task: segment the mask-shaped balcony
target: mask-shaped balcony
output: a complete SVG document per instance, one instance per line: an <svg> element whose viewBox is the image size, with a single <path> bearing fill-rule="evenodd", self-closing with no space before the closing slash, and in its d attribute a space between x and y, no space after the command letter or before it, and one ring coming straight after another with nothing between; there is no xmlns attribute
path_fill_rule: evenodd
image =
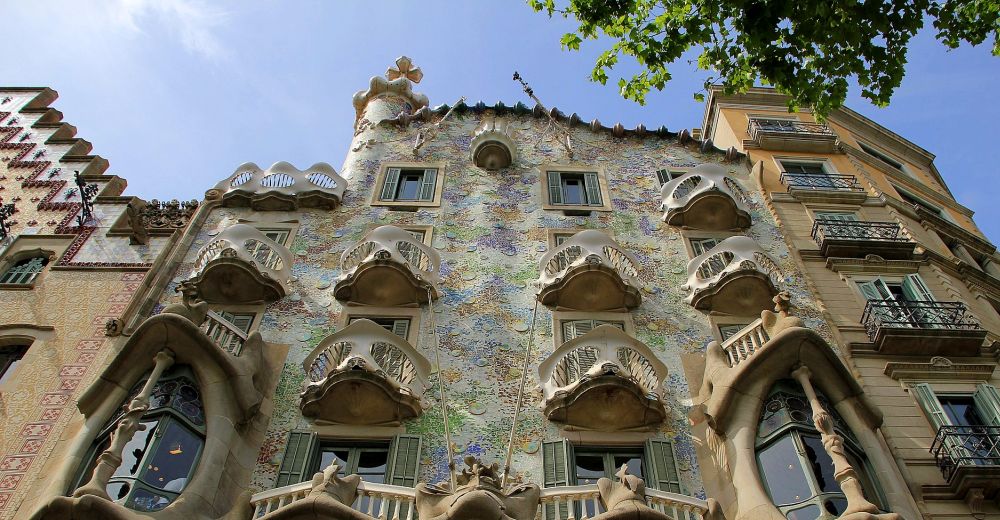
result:
<svg viewBox="0 0 1000 520"><path fill-rule="evenodd" d="M336 170L327 163L317 163L304 171L299 170L287 162L282 161L274 164L266 170L261 170L255 163L244 163L228 178L217 184L214 189L209 191L207 198L221 198L223 206L248 207L258 211L293 211L303 208L335 209L341 202L348 182L337 174Z"/></svg>
<svg viewBox="0 0 1000 520"><path fill-rule="evenodd" d="M200 251L194 266L191 282L199 288L201 299L213 303L240 304L267 303L276 301L288 294L287 285L291 275L292 255L288 249L272 240L254 227L246 224L235 224L225 229Z"/></svg>
<svg viewBox="0 0 1000 520"><path fill-rule="evenodd" d="M663 382L667 375L667 369L645 345L612 325L602 325L588 333L563 344L539 366L539 376L543 384L543 410L549 420L563 424L572 429L607 431L644 430L655 428L666 417L661 390Z"/></svg>
<svg viewBox="0 0 1000 520"><path fill-rule="evenodd" d="M751 118L748 125L749 140L744 142L744 147L786 151L827 153L836 151L838 147L838 137L829 126L825 124L782 119Z"/></svg>
<svg viewBox="0 0 1000 520"><path fill-rule="evenodd" d="M686 301L699 310L742 315L753 315L772 306L772 298L776 295L783 276L775 262L763 251L753 239L743 236L734 236L724 240L715 247L690 261L688 265L688 281L684 288L690 292Z"/></svg>
<svg viewBox="0 0 1000 520"><path fill-rule="evenodd" d="M539 262L540 276L537 283L542 287L538 294L539 302L549 307L564 310L587 311L625 311L638 307L641 302L641 295L635 280L640 266L638 261L604 233L594 230L585 230L576 234L544 255Z"/></svg>
<svg viewBox="0 0 1000 520"><path fill-rule="evenodd" d="M716 231L745 229L751 225L751 217L746 205L749 200L748 195L735 179L729 176L723 167L712 164L703 164L665 184L661 187L661 210L665 211L663 219L667 224L685 228Z"/></svg>
<svg viewBox="0 0 1000 520"><path fill-rule="evenodd" d="M309 382L301 396L300 407L304 416L323 422L359 425L395 425L404 420L419 416L422 411L421 397L427 387L426 380L431 364L405 340L370 320L361 319L323 340L307 357L303 363Z"/></svg>
<svg viewBox="0 0 1000 520"><path fill-rule="evenodd" d="M357 244L347 249L341 257L342 274L334 289L335 296L338 300L358 305L381 306L417 306L428 301L428 295L436 299L438 295L440 257L434 249L427 246L405 230L392 226L381 226L371 232Z"/></svg>

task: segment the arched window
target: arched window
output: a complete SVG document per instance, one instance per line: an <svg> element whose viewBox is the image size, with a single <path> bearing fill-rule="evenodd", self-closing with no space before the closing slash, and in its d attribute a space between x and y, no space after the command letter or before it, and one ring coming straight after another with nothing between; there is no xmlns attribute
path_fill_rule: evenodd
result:
<svg viewBox="0 0 1000 520"><path fill-rule="evenodd" d="M146 428L135 433L122 452L123 461L110 479L106 491L113 500L137 511L158 511L170 504L184 490L196 467L205 442L205 415L199 391L189 370L182 367L174 367L162 376L151 393L149 408L140 421ZM88 470L81 475L81 481L85 482L93 472L97 458L110 444L110 436L125 412L124 405L107 423L96 440ZM135 385L125 405L138 395L145 383L145 378Z"/></svg>
<svg viewBox="0 0 1000 520"><path fill-rule="evenodd" d="M24 285L31 284L41 272L48 261L47 256L33 256L16 262L3 273L0 277L0 284L15 284Z"/></svg>
<svg viewBox="0 0 1000 520"><path fill-rule="evenodd" d="M847 500L834 476L834 463L822 443L820 434L813 425L813 415L808 399L798 384L791 380L782 380L775 384L764 404L758 426L756 448L759 472L772 501L789 520L814 520L828 514L836 517L843 513L847 505ZM819 394L820 400L833 419L835 432L843 438L846 458L856 471L868 500L883 509L884 500L879 496L868 463L856 438L826 399Z"/></svg>

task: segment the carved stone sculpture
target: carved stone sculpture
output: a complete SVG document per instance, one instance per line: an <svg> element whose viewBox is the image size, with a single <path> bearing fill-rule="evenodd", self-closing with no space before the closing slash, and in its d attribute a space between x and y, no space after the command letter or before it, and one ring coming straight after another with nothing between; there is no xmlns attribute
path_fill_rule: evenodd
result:
<svg viewBox="0 0 1000 520"><path fill-rule="evenodd" d="M312 487L309 494L310 497L320 495L324 495L332 497L344 505L351 506L357 498L357 490L362 478L357 475L351 475L341 478L338 476L339 466L336 464L331 464L323 470L314 474L312 481Z"/></svg>
<svg viewBox="0 0 1000 520"><path fill-rule="evenodd" d="M791 307L789 292L785 291L781 291L771 300L775 303L774 312L766 310L761 312L761 318L762 324L770 337L773 337L781 331L791 327L803 327L804 325L801 319L790 315L789 310Z"/></svg>
<svg viewBox="0 0 1000 520"><path fill-rule="evenodd" d="M145 228L143 216L143 211L145 208L145 203L138 198L129 202L126 208L126 216L130 234L129 233L130 244L134 245L139 244L144 245L148 243L149 236Z"/></svg>
<svg viewBox="0 0 1000 520"><path fill-rule="evenodd" d="M208 303L201 299L199 289L192 281L182 281L174 291L181 293L182 297L182 303L169 305L164 308L162 312L175 314L183 316L188 319L197 326L200 326L205 320L210 309Z"/></svg>
<svg viewBox="0 0 1000 520"><path fill-rule="evenodd" d="M540 498L540 488L534 484L520 484L504 490L500 486L501 481L498 463L486 466L477 458L469 456L464 459L467 466L457 478L458 488L450 491L446 484L429 485L422 483L416 487L416 506L420 520L531 520L535 518Z"/></svg>

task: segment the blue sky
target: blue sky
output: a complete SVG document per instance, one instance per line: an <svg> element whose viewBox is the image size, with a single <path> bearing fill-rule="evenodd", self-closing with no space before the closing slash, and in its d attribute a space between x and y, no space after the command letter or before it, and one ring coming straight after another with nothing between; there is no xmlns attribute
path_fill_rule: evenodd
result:
<svg viewBox="0 0 1000 520"><path fill-rule="evenodd" d="M110 172L129 179L129 193L148 198L197 198L241 163L252 160L263 167L284 159L301 168L322 160L339 169L350 144L354 114L350 97L404 53L426 73L417 90L429 96L432 105L454 102L463 95L471 102L530 102L510 76L518 69L545 104L608 124L666 126L672 130L700 126L704 106L691 98L705 76L686 63L674 64L674 79L665 91L651 94L645 107L620 99L616 87L591 84L586 78L602 46L591 42L581 53L560 50L558 39L572 24L533 12L522 0L459 2L346 2L257 0L206 2L198 0L9 0L2 5L8 61L0 76L0 85L53 87L61 94L55 105L111 165ZM986 46L947 51L925 30L911 46L907 77L887 109L876 108L852 93L847 105L937 155L936 163L959 201L976 212L976 221L992 241L1000 241L1000 183L994 178L1000 163L1000 148L991 137L1000 112L995 95L1000 74L1000 58L991 57Z"/></svg>

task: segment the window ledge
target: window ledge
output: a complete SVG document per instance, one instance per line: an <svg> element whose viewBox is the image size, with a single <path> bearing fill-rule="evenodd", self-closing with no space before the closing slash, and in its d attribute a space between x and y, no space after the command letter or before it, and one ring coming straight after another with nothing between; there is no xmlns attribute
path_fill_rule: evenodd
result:
<svg viewBox="0 0 1000 520"><path fill-rule="evenodd" d="M2 283L0 286L0 290L11 290L22 291L33 290L35 283L24 284L20 284Z"/></svg>

